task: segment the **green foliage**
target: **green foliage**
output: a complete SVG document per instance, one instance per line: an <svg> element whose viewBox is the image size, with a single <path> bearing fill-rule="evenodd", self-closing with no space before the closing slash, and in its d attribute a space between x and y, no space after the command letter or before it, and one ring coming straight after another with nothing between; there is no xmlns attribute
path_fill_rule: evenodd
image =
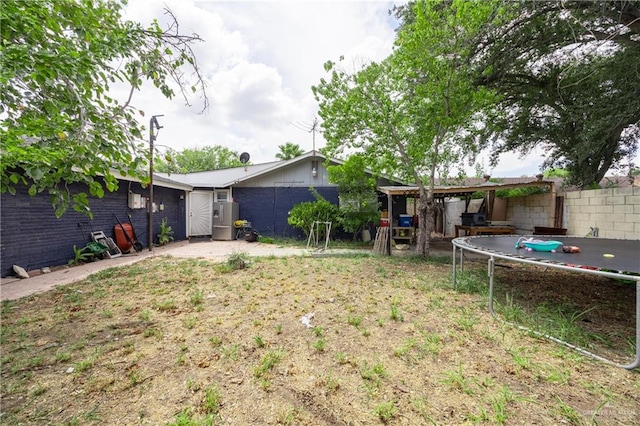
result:
<svg viewBox="0 0 640 426"><path fill-rule="evenodd" d="M188 148L181 151L177 151L170 149L165 152L164 156L154 158L154 169L159 172L180 174L223 169L242 166L237 152L225 147L218 145L199 148Z"/></svg>
<svg viewBox="0 0 640 426"><path fill-rule="evenodd" d="M161 222L159 232L157 236L159 246L160 245L164 245L174 240L172 227L167 224L167 218L163 218Z"/></svg>
<svg viewBox="0 0 640 426"><path fill-rule="evenodd" d="M262 236L258 236L258 241L265 244L275 244L275 239L272 237Z"/></svg>
<svg viewBox="0 0 640 426"><path fill-rule="evenodd" d="M254 368L253 374L255 378L267 378L270 372L280 363L282 359L285 354L282 349L278 349L271 351L267 352L262 359L260 364Z"/></svg>
<svg viewBox="0 0 640 426"><path fill-rule="evenodd" d="M170 27L164 31L155 20L147 29L138 23L122 19L125 0L67 1L41 0L4 0L0 9L0 151L2 155L0 166L0 192L14 194L18 185L27 185L30 196L48 191L56 216L61 216L71 205L77 211L91 215L88 196L102 197L106 191L116 191L118 182L113 170L148 182L144 167L148 154L142 141L146 128L140 121L145 114L132 106L133 93L141 88L145 81L149 81L168 99L181 92L188 104L194 84L202 90L205 108L208 103L191 45L202 40L196 35L180 35L175 17L167 10ZM131 89L127 99L113 98L114 86L123 84ZM86 190L74 193L68 188L71 183L84 183ZM191 75L195 75L195 81L189 81ZM190 67L195 73L187 72Z"/></svg>
<svg viewBox="0 0 640 426"><path fill-rule="evenodd" d="M492 92L481 88L474 88L472 70L468 59L477 45L473 39L490 19L496 6L496 2L472 2L455 0L446 2L412 2L407 5L411 10L412 18L398 33L394 54L379 63L371 63L354 72L342 69L333 61L326 62L325 69L330 76L312 88L319 105L326 144L324 152L330 156L336 157L345 152L360 151L365 157L371 170L404 180L416 182L420 191L418 211L420 227L419 252L426 254L428 246L426 239L431 234L426 228L433 220L433 203L432 188L437 173L446 174L450 167L476 151L475 145L465 144L465 139L461 137L464 126L474 122L474 112L493 100Z"/></svg>
<svg viewBox="0 0 640 426"><path fill-rule="evenodd" d="M212 386L205 390L205 395L203 401L201 405L201 409L205 414L214 415L218 415L221 407L222 400L220 391L217 385L212 385Z"/></svg>
<svg viewBox="0 0 640 426"><path fill-rule="evenodd" d="M304 153L302 149L299 145L291 143L292 142L287 142L283 145L279 145L278 147L280 151L276 154L276 158L284 161L289 160L302 155Z"/></svg>
<svg viewBox="0 0 640 426"><path fill-rule="evenodd" d="M548 187L521 187L519 188L514 188L499 190L495 192L496 197L523 197L537 194L548 193Z"/></svg>
<svg viewBox="0 0 640 426"><path fill-rule="evenodd" d="M86 252L84 246L83 248L79 248L78 249L76 245L73 246L74 255L74 259L73 259L69 261L69 265L77 265L85 262L91 259L92 259L93 255L90 253Z"/></svg>
<svg viewBox="0 0 640 426"><path fill-rule="evenodd" d="M339 207L327 200L313 188L310 188L310 191L316 199L316 201L303 202L295 205L289 213L288 222L292 226L301 230L308 236L314 221L337 222L339 215Z"/></svg>
<svg viewBox="0 0 640 426"><path fill-rule="evenodd" d="M354 240L367 223L377 221L379 217L379 204L376 189L376 179L368 174L366 170L366 160L364 156L356 154L350 156L343 164L328 166L327 170L330 182L338 184L338 188L340 199L339 212L340 210L339 223L346 232L352 232Z"/></svg>
<svg viewBox="0 0 640 426"><path fill-rule="evenodd" d="M398 413L398 408L395 401L387 401L376 405L375 410L374 409L376 415L383 423L387 423L391 421L394 416Z"/></svg>
<svg viewBox="0 0 640 426"><path fill-rule="evenodd" d="M567 177L570 174L567 170L559 168L553 168L546 170L543 174L544 178L547 179L555 177L559 177L563 178Z"/></svg>
<svg viewBox="0 0 640 426"><path fill-rule="evenodd" d="M67 263L70 265L76 265L87 262L93 261L95 257L107 252L109 248L100 243L96 242L89 242L83 247L78 249L76 245L73 246L74 258Z"/></svg>
<svg viewBox="0 0 640 426"><path fill-rule="evenodd" d="M244 269L248 267L250 263L250 259L248 253L244 252L239 252L235 251L230 255L228 256L226 264L230 270L235 270Z"/></svg>
<svg viewBox="0 0 640 426"><path fill-rule="evenodd" d="M484 27L487 41L475 56L475 61L483 73L476 83L495 89L502 95L499 102L487 110L484 132L481 137L495 141L491 150L494 165L501 153L515 151L526 154L537 147L544 152L544 168L560 167L567 171L566 183L585 188L600 181L610 168L625 168L637 152L640 139L640 81L636 73L640 51L637 2L610 2L605 6L600 2L527 2L505 1L503 5L506 21Z"/></svg>

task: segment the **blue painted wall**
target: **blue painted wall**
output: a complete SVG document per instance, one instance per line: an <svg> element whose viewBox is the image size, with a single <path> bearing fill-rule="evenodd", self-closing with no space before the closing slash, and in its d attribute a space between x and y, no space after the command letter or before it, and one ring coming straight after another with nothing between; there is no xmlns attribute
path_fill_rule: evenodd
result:
<svg viewBox="0 0 640 426"><path fill-rule="evenodd" d="M289 212L293 206L302 202L315 201L314 197L307 187L249 187L245 188L233 188L233 200L239 203L239 212L240 218L251 222L253 228L261 235L303 239L305 234L300 230L292 227L287 222ZM334 204L338 204L338 194L337 187L315 188L323 197Z"/></svg>
<svg viewBox="0 0 640 426"><path fill-rule="evenodd" d="M90 231L102 231L109 237L114 238L114 227L117 223L116 216L122 222L127 222L129 212L133 226L139 240L148 248L148 214L146 209L128 210L128 192L132 191L148 198L148 188L142 188L139 183L124 181L120 181L119 189L112 193L107 192L102 199L90 198L90 205L93 212L93 219L69 209L60 219L56 218L47 193L29 196L26 187L19 187L15 195L6 193L0 195L0 240L1 276L13 275L12 267L15 263L28 271L48 267L65 265L74 257L73 246L81 247L90 241ZM169 225L173 227L175 240L186 240L186 223L184 191L154 186L154 198L158 205L162 200L165 210L153 214L154 232L157 235L162 218L166 217ZM71 192L80 190L80 185L70 185Z"/></svg>

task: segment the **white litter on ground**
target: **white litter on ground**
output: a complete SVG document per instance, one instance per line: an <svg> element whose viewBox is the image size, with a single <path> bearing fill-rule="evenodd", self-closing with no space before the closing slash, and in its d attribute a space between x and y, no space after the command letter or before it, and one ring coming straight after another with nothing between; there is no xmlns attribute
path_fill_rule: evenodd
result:
<svg viewBox="0 0 640 426"><path fill-rule="evenodd" d="M311 328L312 327L311 323L311 319L314 317L314 313L308 313L300 318L301 323L307 327L307 328Z"/></svg>

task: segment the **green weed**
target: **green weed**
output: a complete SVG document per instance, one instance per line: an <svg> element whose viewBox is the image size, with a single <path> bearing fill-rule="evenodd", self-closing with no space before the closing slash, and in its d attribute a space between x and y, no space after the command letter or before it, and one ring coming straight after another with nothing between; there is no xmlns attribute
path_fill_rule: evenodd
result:
<svg viewBox="0 0 640 426"><path fill-rule="evenodd" d="M281 350L276 350L267 352L262 359L260 364L254 368L254 377L259 378L263 378L267 377L269 372L278 364L279 364L285 353Z"/></svg>
<svg viewBox="0 0 640 426"><path fill-rule="evenodd" d="M325 378L324 382L325 388L326 386L328 394L336 393L340 386L340 383L338 379L331 373L329 373Z"/></svg>
<svg viewBox="0 0 640 426"><path fill-rule="evenodd" d="M362 315L352 316L353 315L348 315L347 319L347 323L357 328L359 328L360 327L362 323L363 317Z"/></svg>
<svg viewBox="0 0 640 426"><path fill-rule="evenodd" d="M221 407L221 395L218 387L214 384L206 390L203 400L201 404L201 411L206 414L213 415L218 415Z"/></svg>
<svg viewBox="0 0 640 426"><path fill-rule="evenodd" d="M151 310L150 312L147 308L140 313L140 319L146 322L150 321L151 317Z"/></svg>
<svg viewBox="0 0 640 426"><path fill-rule="evenodd" d="M375 415L384 423L388 423L398 413L398 409L395 401L390 401L381 403L376 406L374 410Z"/></svg>
<svg viewBox="0 0 640 426"><path fill-rule="evenodd" d="M278 410L276 414L276 418L277 424L285 426L290 426L295 424L294 422L299 418L300 410L290 405L286 405Z"/></svg>
<svg viewBox="0 0 640 426"><path fill-rule="evenodd" d="M239 344L236 343L225 347L221 348L222 358L225 360L237 361L239 358Z"/></svg>
<svg viewBox="0 0 640 426"><path fill-rule="evenodd" d="M563 417L572 424L582 424L582 418L578 412L572 407L567 404L558 396L554 397L558 402L557 413Z"/></svg>
<svg viewBox="0 0 640 426"><path fill-rule="evenodd" d="M488 295L488 286L485 277L480 272L471 270L466 270L464 271L459 271L456 276L456 290L462 293L473 294Z"/></svg>
<svg viewBox="0 0 640 426"><path fill-rule="evenodd" d="M321 352L325 350L326 341L322 338L318 338L314 344L314 349L319 352Z"/></svg>
<svg viewBox="0 0 640 426"><path fill-rule="evenodd" d="M161 312L172 311L176 309L177 309L177 303L173 300L164 300L166 301L162 301L156 302L154 306L155 306L156 310L160 311Z"/></svg>
<svg viewBox="0 0 640 426"><path fill-rule="evenodd" d="M250 258L247 252L239 252L235 251L230 255L229 255L226 262L226 266L232 271L248 268L250 264Z"/></svg>
<svg viewBox="0 0 640 426"><path fill-rule="evenodd" d="M197 290L191 294L190 302L192 306L197 307L201 306L204 302L204 296L203 291L199 289Z"/></svg>
<svg viewBox="0 0 640 426"><path fill-rule="evenodd" d="M193 329L197 323L198 322L198 318L194 316L190 316L183 319L183 325L188 329Z"/></svg>
<svg viewBox="0 0 640 426"><path fill-rule="evenodd" d="M404 319L403 315L400 310L398 302L393 302L391 306L391 310L390 317L391 320L400 322L404 321Z"/></svg>
<svg viewBox="0 0 640 426"><path fill-rule="evenodd" d="M473 391L471 387L471 380L465 376L462 369L462 365L459 363L458 369L453 371L445 371L444 374L445 378L441 382L448 385L453 389L457 389L468 395L472 395Z"/></svg>
<svg viewBox="0 0 640 426"><path fill-rule="evenodd" d="M255 335L253 339L257 346L257 347L262 348L266 345L262 337L258 335Z"/></svg>

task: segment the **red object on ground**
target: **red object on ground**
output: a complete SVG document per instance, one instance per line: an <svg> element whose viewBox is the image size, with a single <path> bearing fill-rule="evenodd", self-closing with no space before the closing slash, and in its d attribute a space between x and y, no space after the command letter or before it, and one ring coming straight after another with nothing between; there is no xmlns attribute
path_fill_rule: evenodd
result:
<svg viewBox="0 0 640 426"><path fill-rule="evenodd" d="M132 226L128 223L123 223L122 225L118 224L114 226L114 232L116 239L116 243L122 252L129 252L132 247L134 239L134 234Z"/></svg>

